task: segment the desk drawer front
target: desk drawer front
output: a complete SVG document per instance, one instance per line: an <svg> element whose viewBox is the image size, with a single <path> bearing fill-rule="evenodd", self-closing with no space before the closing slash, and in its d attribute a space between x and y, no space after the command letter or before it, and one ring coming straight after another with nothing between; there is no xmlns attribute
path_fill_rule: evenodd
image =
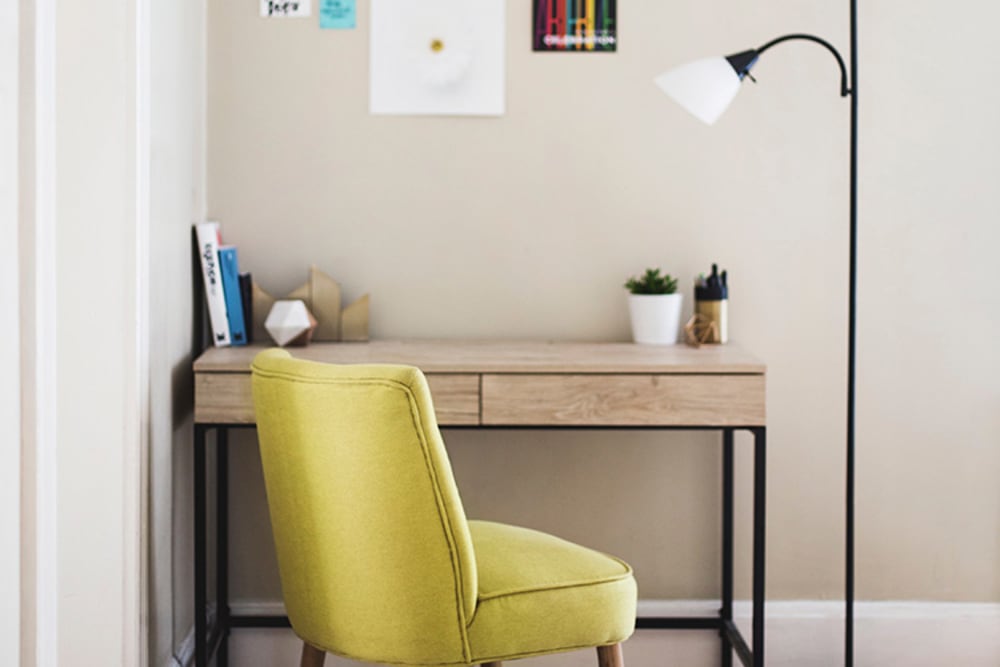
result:
<svg viewBox="0 0 1000 667"><path fill-rule="evenodd" d="M195 401L196 409L195 420L199 423L251 424L255 422L249 373L197 373L195 383ZM468 374L448 375L427 375L435 406L438 422L442 425L479 425L479 376Z"/></svg>
<svg viewBox="0 0 1000 667"><path fill-rule="evenodd" d="M476 374L426 374L431 392L438 424L444 426L471 425L480 425L480 377Z"/></svg>
<svg viewBox="0 0 1000 667"><path fill-rule="evenodd" d="M195 421L199 423L250 424L255 422L249 373L195 373Z"/></svg>
<svg viewBox="0 0 1000 667"><path fill-rule="evenodd" d="M484 425L675 426L756 426L765 424L765 381L763 375L599 375L544 375L487 374L482 377L482 415Z"/></svg>

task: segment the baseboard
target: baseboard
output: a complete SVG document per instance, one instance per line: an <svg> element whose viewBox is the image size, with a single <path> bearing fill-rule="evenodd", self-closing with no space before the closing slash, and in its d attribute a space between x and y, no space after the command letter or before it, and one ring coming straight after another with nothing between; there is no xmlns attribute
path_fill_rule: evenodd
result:
<svg viewBox="0 0 1000 667"><path fill-rule="evenodd" d="M859 631L856 638L856 654L865 656L870 664L950 664L955 656L956 646L962 646L963 664L972 667L1000 665L1000 639L995 630L1000 624L1000 603L974 603L911 601L864 601L855 603L855 618ZM805 600L780 600L767 602L768 638L768 664L777 667L826 667L840 662L843 632L844 604L839 601ZM710 616L718 613L719 602L715 600L639 600L639 616ZM239 630L233 638L254 656L268 656L268 652L289 650L285 644L295 637L261 633L249 630ZM230 605L233 615L285 615L283 602L271 600L237 600ZM194 635L192 630L178 649L169 667L190 667L193 661ZM751 614L750 601L742 600L734 602L734 618L741 627L747 628ZM658 631L649 630L637 634L640 658L643 641L660 642ZM657 649L645 659L632 663L641 667L660 663L658 643ZM715 640L706 635L702 641L711 656ZM249 667L274 664L265 658ZM695 660L678 664L700 665L709 663Z"/></svg>
<svg viewBox="0 0 1000 667"><path fill-rule="evenodd" d="M230 606L230 611L232 615L261 616L282 616L286 615L285 607L282 601L268 600L254 600L244 599L232 602Z"/></svg>
<svg viewBox="0 0 1000 667"><path fill-rule="evenodd" d="M189 629L183 640L167 663L167 667L189 667L194 663L195 637L195 630L193 624Z"/></svg>
<svg viewBox="0 0 1000 667"><path fill-rule="evenodd" d="M854 604L855 619L946 619L965 618L1000 619L1000 603L939 602L931 601L859 601ZM815 600L778 600L766 602L766 616L770 619L843 619L845 614L843 601ZM639 617L713 615L718 613L720 602L713 600L663 600L647 599L638 601L638 613ZM262 600L239 600L231 603L231 612L235 615L261 616L286 615L282 601ZM750 618L752 606L749 600L734 601L733 616L740 619Z"/></svg>
<svg viewBox="0 0 1000 667"><path fill-rule="evenodd" d="M1000 603L943 602L929 601L857 601L853 607L856 620L871 619L948 619L965 618L1000 619ZM817 600L778 600L766 602L765 612L768 619L843 619L846 613L843 601ZM718 612L720 602L712 600L640 600L638 604L639 617L682 615L711 615ZM750 619L752 606L750 600L736 600L733 607L733 617L740 619Z"/></svg>
<svg viewBox="0 0 1000 667"><path fill-rule="evenodd" d="M167 667L190 667L194 664L195 642L195 629L193 624L189 629L184 638L167 663ZM214 628L215 618L214 606L210 606L209 611L208 625L209 633ZM280 602L275 603L282 609L281 613L284 613L284 605Z"/></svg>

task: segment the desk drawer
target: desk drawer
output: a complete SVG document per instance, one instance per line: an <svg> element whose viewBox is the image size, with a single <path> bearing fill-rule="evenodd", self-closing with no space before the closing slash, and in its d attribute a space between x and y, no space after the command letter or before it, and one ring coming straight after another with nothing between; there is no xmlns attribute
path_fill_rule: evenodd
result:
<svg viewBox="0 0 1000 667"><path fill-rule="evenodd" d="M606 375L602 374L568 375L547 375L487 374L482 377L482 416L484 425L563 426L756 426L765 424L765 380L763 375L747 374Z"/></svg>
<svg viewBox="0 0 1000 667"><path fill-rule="evenodd" d="M478 374L426 374L438 422L441 426L480 425L480 378Z"/></svg>
<svg viewBox="0 0 1000 667"><path fill-rule="evenodd" d="M206 424L255 424L249 371L240 373L195 373L195 422Z"/></svg>
<svg viewBox="0 0 1000 667"><path fill-rule="evenodd" d="M250 373L208 373L197 373L195 377L195 419L197 423L212 424L255 424L252 399ZM429 374L427 378L432 393L439 425L479 425L479 376L474 374Z"/></svg>

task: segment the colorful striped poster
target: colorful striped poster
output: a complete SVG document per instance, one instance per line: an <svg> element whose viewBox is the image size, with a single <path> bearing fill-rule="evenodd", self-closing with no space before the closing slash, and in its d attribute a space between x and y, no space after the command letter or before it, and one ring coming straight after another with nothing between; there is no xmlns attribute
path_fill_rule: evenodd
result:
<svg viewBox="0 0 1000 667"><path fill-rule="evenodd" d="M612 52L616 51L617 40L616 31L616 10L617 0L534 0L533 51L589 51Z"/></svg>

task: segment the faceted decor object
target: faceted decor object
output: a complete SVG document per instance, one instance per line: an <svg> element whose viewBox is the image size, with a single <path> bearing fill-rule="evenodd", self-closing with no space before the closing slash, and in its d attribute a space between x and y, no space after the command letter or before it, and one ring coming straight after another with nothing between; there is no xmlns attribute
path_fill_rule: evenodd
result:
<svg viewBox="0 0 1000 667"><path fill-rule="evenodd" d="M280 300L275 302L268 315L264 324L265 328L272 338L279 346L308 344L317 323L302 300Z"/></svg>

